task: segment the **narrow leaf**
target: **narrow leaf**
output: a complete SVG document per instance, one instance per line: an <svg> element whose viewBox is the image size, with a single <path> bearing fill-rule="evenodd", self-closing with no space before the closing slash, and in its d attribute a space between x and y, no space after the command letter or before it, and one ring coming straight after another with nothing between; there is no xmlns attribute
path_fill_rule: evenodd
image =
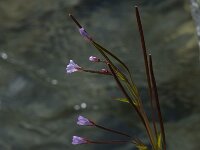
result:
<svg viewBox="0 0 200 150"><path fill-rule="evenodd" d="M115 100L127 103L129 103L128 99L126 98L116 98Z"/></svg>
<svg viewBox="0 0 200 150"><path fill-rule="evenodd" d="M116 70L116 74L119 78L120 79L123 81L125 81L125 79L123 75L119 72Z"/></svg>
<svg viewBox="0 0 200 150"><path fill-rule="evenodd" d="M162 137L161 139L161 133L158 134L157 145L158 149L161 149L162 139L161 141Z"/></svg>

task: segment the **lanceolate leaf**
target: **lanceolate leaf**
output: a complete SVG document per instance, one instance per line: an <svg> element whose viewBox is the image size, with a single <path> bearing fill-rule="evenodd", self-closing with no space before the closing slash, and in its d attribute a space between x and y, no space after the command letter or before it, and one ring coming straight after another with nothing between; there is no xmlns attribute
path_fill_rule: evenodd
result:
<svg viewBox="0 0 200 150"><path fill-rule="evenodd" d="M115 99L115 100L127 103L129 103L128 99L126 98L119 98Z"/></svg>
<svg viewBox="0 0 200 150"><path fill-rule="evenodd" d="M119 78L120 79L123 81L125 81L125 79L123 75L119 72L116 70L117 71L116 74Z"/></svg>

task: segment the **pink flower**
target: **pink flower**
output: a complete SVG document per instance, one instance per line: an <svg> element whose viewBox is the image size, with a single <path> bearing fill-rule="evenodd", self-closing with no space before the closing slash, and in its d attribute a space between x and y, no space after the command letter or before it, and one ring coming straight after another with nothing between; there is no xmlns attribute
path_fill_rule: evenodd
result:
<svg viewBox="0 0 200 150"><path fill-rule="evenodd" d="M87 139L81 137L75 136L73 136L72 140L72 144L75 145L80 144L84 144L88 143Z"/></svg>
<svg viewBox="0 0 200 150"><path fill-rule="evenodd" d="M93 122L86 118L82 116L79 116L78 119L77 124L79 125L88 126L92 126L95 124Z"/></svg>
<svg viewBox="0 0 200 150"><path fill-rule="evenodd" d="M73 60L70 60L70 62L67 66L66 69L67 73L72 73L80 70L81 68L81 67L74 63Z"/></svg>

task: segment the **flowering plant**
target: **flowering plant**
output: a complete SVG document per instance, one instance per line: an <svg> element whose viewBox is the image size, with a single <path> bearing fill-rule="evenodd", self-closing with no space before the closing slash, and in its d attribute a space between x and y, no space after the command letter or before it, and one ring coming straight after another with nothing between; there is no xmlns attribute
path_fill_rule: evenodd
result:
<svg viewBox="0 0 200 150"><path fill-rule="evenodd" d="M138 89L133 81L132 76L129 69L126 64L111 52L96 42L86 31L80 24L74 16L70 14L69 15L78 27L80 33L83 37L86 40L96 48L104 58L106 60L102 60L94 56L90 56L89 60L96 63L104 63L107 67L107 69L97 70L92 70L86 69L76 64L71 59L70 62L67 66L66 71L67 73L71 73L79 71L94 73L105 75L111 75L114 79L125 97L117 99L120 101L129 103L136 112L145 128L151 147L147 147L147 145L138 138L136 138L123 132L107 128L103 126L99 125L92 121L80 115L78 118L77 124L83 126L91 126L99 128L103 130L124 136L128 138L127 140L107 141L94 141L83 137L73 136L72 144L87 144L91 143L96 144L116 144L131 143L135 145L139 150L146 150L150 149L155 150L166 150L166 144L164 127L159 101L156 83L155 77L154 76L152 60L151 54L148 54L145 43L142 25L139 11L137 6L135 6L136 17L141 41L141 46L143 51L143 55L145 64L145 68L147 79L150 98L151 106L151 118L149 119L145 110L144 109L143 105ZM115 65L116 62L121 65L121 69ZM158 120L158 124L155 122ZM152 124L149 122L152 121Z"/></svg>

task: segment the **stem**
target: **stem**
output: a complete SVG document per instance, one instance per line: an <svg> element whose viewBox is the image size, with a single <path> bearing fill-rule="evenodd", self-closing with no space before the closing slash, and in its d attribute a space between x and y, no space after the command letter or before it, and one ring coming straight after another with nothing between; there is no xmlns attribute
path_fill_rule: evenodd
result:
<svg viewBox="0 0 200 150"><path fill-rule="evenodd" d="M128 143L131 141L123 140L114 140L110 141L88 141L89 143L96 144L123 144Z"/></svg>
<svg viewBox="0 0 200 150"><path fill-rule="evenodd" d="M146 75L148 84L149 93L150 95L151 107L152 113L151 111L152 117L152 118L154 130L156 136L157 138L157 129L155 121L155 115L153 102L152 91L151 81L149 69L148 64L147 52L144 36L143 29L140 17L140 14L137 6L135 6L136 15L139 31L140 35L141 45L142 47L144 60L145 66Z"/></svg>
<svg viewBox="0 0 200 150"><path fill-rule="evenodd" d="M82 27L78 21L77 21L73 15L69 14L69 18L70 16L71 18L79 28L83 28Z"/></svg>
<svg viewBox="0 0 200 150"><path fill-rule="evenodd" d="M101 129L106 130L110 132L112 132L118 134L123 135L130 138L131 136L125 133L111 129L105 127L95 124L95 126Z"/></svg>
<svg viewBox="0 0 200 150"><path fill-rule="evenodd" d="M141 140L137 138L133 138L129 135L125 133L118 131L108 128L104 127L105 126L98 125L93 122L94 126L95 126L101 129L114 133L118 134L131 138L131 141L130 140L126 141L128 140L124 141L125 140L121 141L121 140L119 141L109 141L105 143L105 141L95 141L94 143L94 141L91 143L100 144L116 144L114 143L119 144L120 144L120 141L122 143L127 142L132 142L134 144L140 144L144 145L144 144ZM119 143L116 143L117 142Z"/></svg>
<svg viewBox="0 0 200 150"><path fill-rule="evenodd" d="M153 89L155 96L156 105L158 113L158 116L160 124L161 131L163 139L164 146L164 150L166 150L166 142L165 133L163 120L161 111L160 106L159 99L158 95L156 82L153 70L152 58L150 54L149 56L150 67L150 71L152 80Z"/></svg>
<svg viewBox="0 0 200 150"><path fill-rule="evenodd" d="M85 69L81 69L82 71L91 73L95 73L105 75L113 75L109 72L104 72L92 70Z"/></svg>

